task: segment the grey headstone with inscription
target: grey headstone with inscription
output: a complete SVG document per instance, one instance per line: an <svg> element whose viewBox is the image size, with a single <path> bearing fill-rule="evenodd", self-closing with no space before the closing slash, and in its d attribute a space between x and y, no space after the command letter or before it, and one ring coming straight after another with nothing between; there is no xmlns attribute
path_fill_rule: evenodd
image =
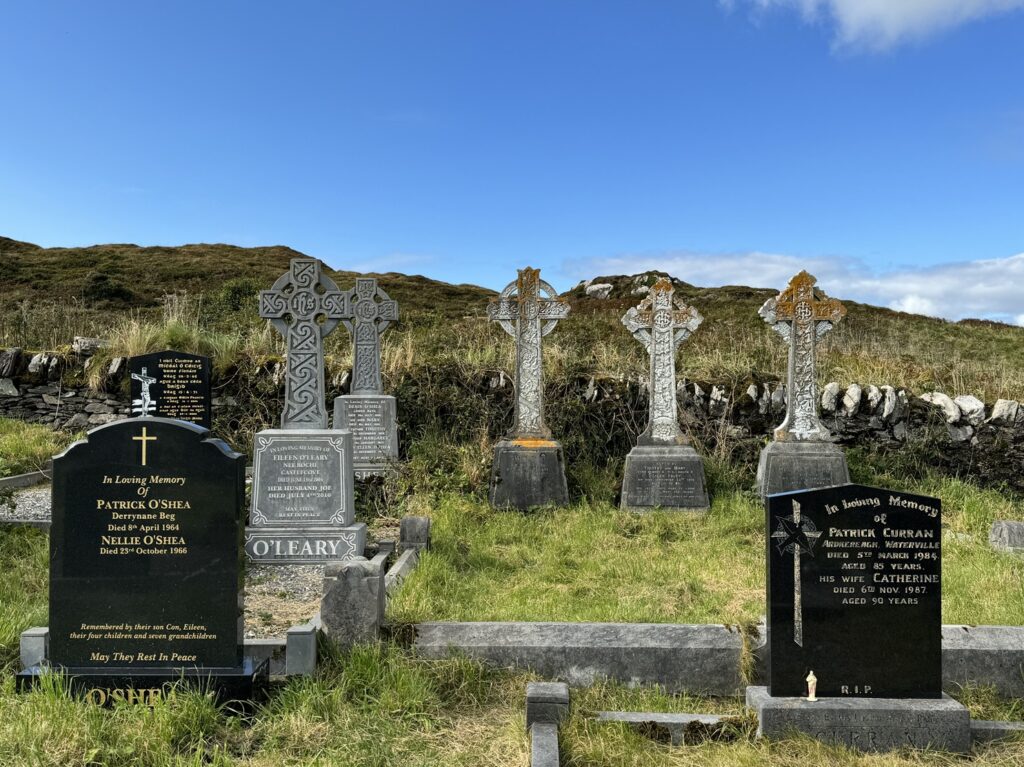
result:
<svg viewBox="0 0 1024 767"><path fill-rule="evenodd" d="M316 259L292 259L289 272L277 280L271 290L260 293L260 316L271 320L287 341L285 402L281 429L264 430L255 435L250 523L245 532L245 550L252 561L283 564L322 563L362 556L366 535L366 525L354 522L354 494L353 437L349 431L328 430L323 367L323 339L348 313L348 298L322 270Z"/></svg>
<svg viewBox="0 0 1024 767"><path fill-rule="evenodd" d="M542 364L542 338L553 330L559 320L568 316L570 308L540 276L540 270L527 267L519 271L517 280L509 284L495 301L488 306L489 319L498 323L516 342L516 381L515 425L511 433L496 445L490 490L490 501L495 506L525 510L533 506L568 503L568 493L561 445L553 439L544 419Z"/></svg>
<svg viewBox="0 0 1024 767"><path fill-rule="evenodd" d="M708 511L709 503L702 461L679 427L676 394L675 356L677 348L704 320L697 311L675 298L671 280L662 277L638 306L630 309L622 319L622 323L647 350L650 358L650 410L648 426L626 459L620 508L642 512L656 508L679 511Z"/></svg>
<svg viewBox="0 0 1024 767"><path fill-rule="evenodd" d="M347 308L342 321L351 334L353 342L353 373L350 393L336 398L334 402L334 425L336 429L350 430L353 435L355 475L360 479L381 474L398 458L397 416L396 399L383 393L381 374L381 358L380 337L390 324L397 321L399 315L398 304L379 288L375 278L357 278L355 287L345 293Z"/></svg>
<svg viewBox="0 0 1024 767"><path fill-rule="evenodd" d="M848 484L849 474L844 452L832 442L831 435L819 419L817 411L818 398L815 374L816 344L845 316L846 310L839 301L828 297L815 286L816 278L802 270L779 295L765 302L759 311L760 316L789 343L786 417L775 430L774 440L762 450L757 473L757 489L762 497L778 493Z"/></svg>

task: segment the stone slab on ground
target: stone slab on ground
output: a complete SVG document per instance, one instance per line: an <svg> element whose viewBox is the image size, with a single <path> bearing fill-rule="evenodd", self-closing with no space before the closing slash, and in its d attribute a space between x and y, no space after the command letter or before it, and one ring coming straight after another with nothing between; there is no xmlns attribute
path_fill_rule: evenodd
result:
<svg viewBox="0 0 1024 767"><path fill-rule="evenodd" d="M942 629L943 689L954 693L959 687L970 684L994 687L1000 695L1008 697L1024 697L1024 626L978 626L944 625Z"/></svg>
<svg viewBox="0 0 1024 767"><path fill-rule="evenodd" d="M568 684L556 682L529 682L527 686L526 701L526 721L528 729L534 724L540 722L559 724L569 717L570 697Z"/></svg>
<svg viewBox="0 0 1024 767"><path fill-rule="evenodd" d="M760 454L756 483L759 494L763 497L779 493L815 489L850 483L849 473L844 450L830 442L782 442L776 441L767 445Z"/></svg>
<svg viewBox="0 0 1024 767"><path fill-rule="evenodd" d="M1024 522L1018 521L996 521L990 526L989 541L993 549L1014 553L1024 553Z"/></svg>
<svg viewBox="0 0 1024 767"><path fill-rule="evenodd" d="M970 724L971 738L973 743L984 743L1020 737L1024 736L1024 722L981 720L972 720Z"/></svg>
<svg viewBox="0 0 1024 767"><path fill-rule="evenodd" d="M560 761L558 738L558 726L553 723L539 722L532 725L529 729L531 740L531 748L530 767L559 767Z"/></svg>
<svg viewBox="0 0 1024 767"><path fill-rule="evenodd" d="M847 698L821 698L812 703L803 698L769 696L766 687L747 687L746 704L758 714L758 737L781 739L799 732L824 742L839 744L862 751L885 751L907 747L933 749L958 753L968 753L971 742L970 716L967 708L947 695L937 699Z"/></svg>
<svg viewBox="0 0 1024 767"><path fill-rule="evenodd" d="M432 658L447 657L451 652L461 653L498 667L531 669L546 678L560 680L575 686L585 686L604 678L630 685L660 684L670 693L682 692L724 696L740 694L745 685L740 672L743 638L738 631L722 625L581 623L516 623L494 622L453 623L432 622L418 625L415 646L419 654Z"/></svg>
<svg viewBox="0 0 1024 767"><path fill-rule="evenodd" d="M719 715L682 713L638 712L601 711L597 713L597 721L602 722L621 722L641 731L645 735L664 735L673 746L699 742L710 739L717 739L731 729L740 726L741 722L739 718ZM656 737L658 741L665 737Z"/></svg>

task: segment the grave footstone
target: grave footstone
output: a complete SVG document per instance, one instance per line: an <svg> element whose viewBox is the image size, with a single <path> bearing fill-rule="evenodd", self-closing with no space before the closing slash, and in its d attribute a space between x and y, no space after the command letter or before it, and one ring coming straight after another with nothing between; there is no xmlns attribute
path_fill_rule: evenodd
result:
<svg viewBox="0 0 1024 767"><path fill-rule="evenodd" d="M496 322L516 340L515 424L511 433L496 444L490 489L491 505L525 510L531 507L548 504L562 505L569 502L562 447L554 438L544 419L542 364L542 338L553 330L559 320L568 316L570 307L540 275L540 271L528 267L519 271L517 280L509 284L495 301L488 306L489 320Z"/></svg>
<svg viewBox="0 0 1024 767"><path fill-rule="evenodd" d="M793 730L863 750L885 750L904 746L966 751L970 741L968 710L942 693L941 580L941 500L889 490L850 484L844 486L769 496L766 502L768 687L748 688L747 703L758 712L761 735L778 738Z"/></svg>
<svg viewBox="0 0 1024 767"><path fill-rule="evenodd" d="M650 358L650 397L649 424L626 459L620 508L644 512L656 508L673 511L708 511L709 501L702 461L679 427L675 362L676 350L704 320L697 311L675 298L671 280L661 277L652 288L647 297L623 316L622 323L647 350Z"/></svg>
<svg viewBox="0 0 1024 767"><path fill-rule="evenodd" d="M128 363L131 394L131 416L136 417L147 417L154 416L188 421L209 429L211 425L211 363L208 357L168 350L129 358Z"/></svg>
<svg viewBox="0 0 1024 767"><path fill-rule="evenodd" d="M803 270L792 279L786 289L763 305L758 314L789 343L786 418L774 431L774 440L762 450L757 473L757 488L762 497L777 493L839 485L850 481L844 452L832 442L832 437L819 419L817 409L819 400L815 376L816 343L845 316L845 309L839 301L829 298L815 286L815 278Z"/></svg>
<svg viewBox="0 0 1024 767"><path fill-rule="evenodd" d="M72 689L96 703L128 702L151 703L179 679L215 690L222 699L251 699L266 682L267 667L243 656L240 549L245 487L245 458L199 426L177 420L152 417L111 423L93 430L53 460L48 660L18 674L18 689L25 689L51 670L65 673Z"/></svg>
<svg viewBox="0 0 1024 767"><path fill-rule="evenodd" d="M254 562L282 564L321 563L361 556L365 545L366 524L354 522L354 490L353 439L350 431L328 429L324 380L323 340L348 313L348 297L324 274L317 259L292 259L289 271L277 280L271 290L260 292L260 316L269 319L286 340L285 400L280 429L263 430L255 435L251 510L245 537L245 551Z"/></svg>
<svg viewBox="0 0 1024 767"><path fill-rule="evenodd" d="M334 424L336 429L350 430L353 434L354 466L356 477L360 479L382 475L398 457L397 414L395 397L384 394L381 379L381 359L380 338L389 325L398 320L398 304L379 288L375 278L358 278L355 287L345 293L348 312L341 320L351 334L353 343L353 372L350 393L334 399Z"/></svg>

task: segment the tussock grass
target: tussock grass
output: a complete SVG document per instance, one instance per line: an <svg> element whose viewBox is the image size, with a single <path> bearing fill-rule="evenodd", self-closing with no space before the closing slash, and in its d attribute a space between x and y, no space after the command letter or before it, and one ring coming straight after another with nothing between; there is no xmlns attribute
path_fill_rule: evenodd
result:
<svg viewBox="0 0 1024 767"><path fill-rule="evenodd" d="M0 477L13 475L42 469L53 455L57 454L77 438L77 436L53 430L46 426L0 417Z"/></svg>

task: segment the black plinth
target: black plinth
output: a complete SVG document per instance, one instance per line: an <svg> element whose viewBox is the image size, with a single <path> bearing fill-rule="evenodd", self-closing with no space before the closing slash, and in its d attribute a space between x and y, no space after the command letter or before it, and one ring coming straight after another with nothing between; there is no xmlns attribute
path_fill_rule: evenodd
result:
<svg viewBox="0 0 1024 767"><path fill-rule="evenodd" d="M561 445L553 440L505 440L496 444L490 491L490 501L496 507L506 507L524 511L536 506L551 505L564 505L568 503L568 493Z"/></svg>
<svg viewBox="0 0 1024 767"><path fill-rule="evenodd" d="M269 661L265 659L258 663L247 656L240 666L231 668L171 668L149 667L113 668L81 668L33 666L18 673L16 677L16 688L19 693L29 691L41 677L53 673L61 673L66 677L70 691L77 696L99 705L109 705L122 701L150 706L175 686L212 691L218 702L259 700L266 692L269 676Z"/></svg>

